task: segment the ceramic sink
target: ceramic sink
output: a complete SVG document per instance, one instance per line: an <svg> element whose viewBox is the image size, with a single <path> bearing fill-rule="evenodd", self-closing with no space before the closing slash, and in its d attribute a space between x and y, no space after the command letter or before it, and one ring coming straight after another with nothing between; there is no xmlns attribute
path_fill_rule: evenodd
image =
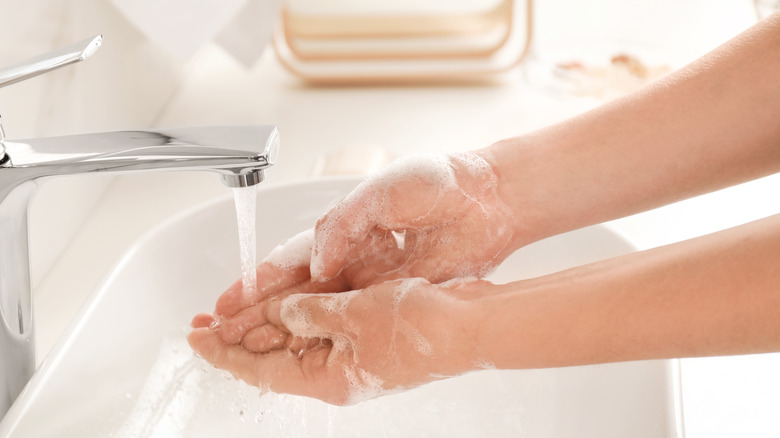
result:
<svg viewBox="0 0 780 438"><path fill-rule="evenodd" d="M226 197L171 218L134 244L109 274L56 345L0 425L1 437L269 437L287 436L328 437L492 436L633 438L681 436L676 361L649 361L541 370L476 372L348 407L333 407L312 399L259 392L196 359L185 340L190 319L198 312L212 309L217 296L240 276L239 251L233 200L226 191ZM258 186L257 223L259 258L288 238L309 227L333 200L347 193L359 180L339 177L278 186ZM488 279L504 283L634 251L633 245L605 226L594 226L541 241L514 253Z"/></svg>

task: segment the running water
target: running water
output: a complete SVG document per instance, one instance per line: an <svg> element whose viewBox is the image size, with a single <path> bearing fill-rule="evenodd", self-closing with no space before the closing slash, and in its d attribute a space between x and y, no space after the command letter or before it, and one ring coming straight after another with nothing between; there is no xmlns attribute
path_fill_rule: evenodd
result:
<svg viewBox="0 0 780 438"><path fill-rule="evenodd" d="M256 186L243 187L233 188L236 210L241 262L243 288L244 294L247 294L256 291L257 284L256 275L256 190Z"/></svg>

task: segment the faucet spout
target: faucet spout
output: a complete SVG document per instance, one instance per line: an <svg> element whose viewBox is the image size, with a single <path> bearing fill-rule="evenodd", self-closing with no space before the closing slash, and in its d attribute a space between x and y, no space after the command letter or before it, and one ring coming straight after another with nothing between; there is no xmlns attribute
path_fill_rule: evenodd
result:
<svg viewBox="0 0 780 438"><path fill-rule="evenodd" d="M24 181L60 175L100 172L123 172L165 170L209 170L218 172L225 176L227 185L236 185L238 178L250 185L262 181L250 176L274 164L278 156L279 136L276 127L271 125L256 126L197 127L148 131L125 131L77 135L13 141L5 141L7 159L0 167L0 190Z"/></svg>
<svg viewBox="0 0 780 438"><path fill-rule="evenodd" d="M230 187L252 186L263 180L265 169L276 163L279 147L279 136L276 127L271 125L225 127L198 127L144 131L109 132L24 140L4 140L5 153L0 162L0 233L3 243L0 247L0 363L0 420L4 416L35 370L35 340L29 270L27 210L39 183L52 177L74 174L179 170L204 170L221 173L223 182Z"/></svg>

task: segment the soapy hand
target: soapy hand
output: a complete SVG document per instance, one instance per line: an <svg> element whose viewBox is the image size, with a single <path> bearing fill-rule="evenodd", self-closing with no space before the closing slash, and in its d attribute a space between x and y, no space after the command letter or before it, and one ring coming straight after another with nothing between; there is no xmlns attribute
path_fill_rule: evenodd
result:
<svg viewBox="0 0 780 438"><path fill-rule="evenodd" d="M311 276L318 281L325 281L336 277L356 263L349 249L370 239L372 235L393 233L398 238L403 257L392 260L380 271L363 272L355 277L358 287L395 278L423 277L435 283L455 278L473 276L482 277L495 267L515 249L511 244L515 233L512 212L499 196L497 178L488 162L478 154L466 153L453 155L421 155L405 157L392 163L381 172L366 180L319 220L315 228L315 240L311 263Z"/></svg>
<svg viewBox="0 0 780 438"><path fill-rule="evenodd" d="M189 341L195 351L212 364L261 389L310 396L337 405L351 404L390 392L408 388L475 369L483 362L475 360L475 342L466 304L468 300L487 292L492 284L479 280L458 280L440 285L432 285L423 278L392 281L371 286L366 289L340 293L294 294L266 305L262 303L256 311L280 331L304 339L315 340L307 348L297 351L282 349L263 353L253 352L237 344L225 344L216 331L209 327L213 320L202 314L193 321L194 330L189 336Z"/></svg>
<svg viewBox="0 0 780 438"><path fill-rule="evenodd" d="M421 277L435 283L462 277L483 277L513 251L514 223L511 211L498 195L497 179L490 165L477 154L412 156L396 161L379 173L367 179L319 220L315 229L301 233L273 251L257 269L258 289L246 294L238 281L219 298L216 308L217 331L228 345L241 343L251 351L268 351L293 341L263 318L264 300L279 298L295 293L343 292L398 278Z"/></svg>
<svg viewBox="0 0 780 438"><path fill-rule="evenodd" d="M274 249L256 269L257 288L246 290L240 279L219 297L214 315L204 314L197 316L195 321L207 320L224 343L231 344L240 344L249 351L262 352L285 347L298 350L304 344L300 338L290 338L265 318L266 307L270 302L293 294L335 292L344 292L365 286L366 282L376 278L374 273L387 271L387 266L398 265L404 256L395 238L388 233L372 232L360 245L353 245L349 256L354 260L349 269L343 271L336 277L327 281L312 281L309 272L310 259L315 231L311 229L301 233Z"/></svg>

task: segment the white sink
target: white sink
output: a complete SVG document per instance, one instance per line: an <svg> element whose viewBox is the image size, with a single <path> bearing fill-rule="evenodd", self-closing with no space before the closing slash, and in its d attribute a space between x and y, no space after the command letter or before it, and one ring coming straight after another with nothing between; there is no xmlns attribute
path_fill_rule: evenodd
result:
<svg viewBox="0 0 780 438"><path fill-rule="evenodd" d="M217 296L240 276L237 235L232 199L228 196L173 218L139 240L120 261L52 351L0 425L1 437L220 437L321 436L326 437L493 436L634 438L679 436L680 422L675 361L650 361L530 371L481 371L342 409L313 400L272 394L259 395L257 390L225 376L194 357L184 339L193 314L212 309ZM320 180L274 187L261 185L258 194L258 253L261 257L277 244L311 226L332 200L350 191L357 179ZM605 226L595 226L542 241L516 252L489 279L504 282L542 274L633 251L632 245Z"/></svg>

